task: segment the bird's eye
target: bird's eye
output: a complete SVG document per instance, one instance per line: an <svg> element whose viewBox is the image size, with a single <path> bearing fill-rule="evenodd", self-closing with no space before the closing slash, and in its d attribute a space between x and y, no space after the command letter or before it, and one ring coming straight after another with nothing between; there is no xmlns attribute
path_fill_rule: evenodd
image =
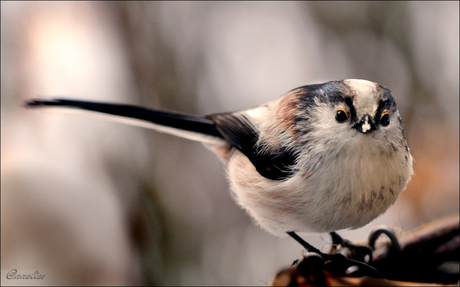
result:
<svg viewBox="0 0 460 287"><path fill-rule="evenodd" d="M383 126L388 126L390 124L390 120L389 116L390 118L389 112L385 112L381 114L380 119L380 124Z"/></svg>
<svg viewBox="0 0 460 287"><path fill-rule="evenodd" d="M338 110L337 108L336 119L337 121L341 123L342 123L348 120L348 114L344 109L340 108Z"/></svg>

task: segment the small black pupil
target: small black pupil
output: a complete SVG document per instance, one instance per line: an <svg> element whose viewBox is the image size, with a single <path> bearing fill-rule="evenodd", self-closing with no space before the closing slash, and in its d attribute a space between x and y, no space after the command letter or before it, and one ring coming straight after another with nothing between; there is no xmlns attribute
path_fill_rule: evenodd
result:
<svg viewBox="0 0 460 287"><path fill-rule="evenodd" d="M347 119L347 115L344 111L340 110L338 112L337 110L336 119L337 121L342 122L346 121Z"/></svg>
<svg viewBox="0 0 460 287"><path fill-rule="evenodd" d="M389 125L389 116L388 114L384 114L381 118L380 123L381 121L381 124L385 126Z"/></svg>

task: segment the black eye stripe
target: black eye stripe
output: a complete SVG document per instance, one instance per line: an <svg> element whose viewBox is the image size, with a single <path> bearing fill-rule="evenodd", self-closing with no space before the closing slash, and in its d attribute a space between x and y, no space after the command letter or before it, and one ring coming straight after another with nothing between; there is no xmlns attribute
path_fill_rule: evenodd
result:
<svg viewBox="0 0 460 287"><path fill-rule="evenodd" d="M357 118L356 113L355 107L354 109L353 101L351 97L345 97L344 100L345 100L345 104L348 106L350 115L350 117L354 122Z"/></svg>
<svg viewBox="0 0 460 287"><path fill-rule="evenodd" d="M381 100L379 103L379 105L376 111L376 116L375 114L376 120L380 119L381 114L386 110L388 110L391 105L391 101L388 99L386 100Z"/></svg>

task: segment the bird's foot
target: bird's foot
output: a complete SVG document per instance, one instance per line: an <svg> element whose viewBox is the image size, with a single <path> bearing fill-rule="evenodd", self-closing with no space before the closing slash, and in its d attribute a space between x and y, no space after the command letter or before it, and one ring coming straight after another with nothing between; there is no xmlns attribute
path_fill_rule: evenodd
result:
<svg viewBox="0 0 460 287"><path fill-rule="evenodd" d="M350 259L356 260L365 263L371 263L373 259L372 254L372 250L369 246L361 245L356 244L348 240L343 238L335 232L330 232L332 239L333 245L329 253L330 254L335 254L337 251L337 246L348 249L350 253L347 257Z"/></svg>
<svg viewBox="0 0 460 287"><path fill-rule="evenodd" d="M331 273L339 276L358 277L365 275L378 278L383 278L382 274L372 267L363 261L361 261L346 257L342 254L338 253L332 254L326 254L311 245L300 237L294 232L287 232L291 237L299 243L307 250L307 254L300 260L293 263L302 274L317 277L320 271L325 270ZM341 240L339 244L343 246L346 244L353 247L359 247L353 249L361 251L358 254L364 253L363 258L368 254L366 247L357 245L334 235L333 240ZM371 255L372 251L368 248ZM319 278L320 282L323 278Z"/></svg>

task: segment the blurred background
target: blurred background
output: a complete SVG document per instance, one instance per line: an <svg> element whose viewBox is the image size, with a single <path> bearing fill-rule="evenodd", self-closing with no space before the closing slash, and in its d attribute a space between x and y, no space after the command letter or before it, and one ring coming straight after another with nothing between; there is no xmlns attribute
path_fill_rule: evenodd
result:
<svg viewBox="0 0 460 287"><path fill-rule="evenodd" d="M266 285L278 270L289 265L302 254L300 246L289 238L278 239L259 229L231 199L223 168L217 158L200 144L149 130L82 116L27 110L20 106L27 98L61 96L91 100L125 103L201 115L250 108L273 99L298 86L348 78L362 78L380 83L392 90L398 102L411 152L415 159L415 174L407 189L389 211L362 229L338 232L352 240L364 239L374 226L384 224L405 231L437 218L459 212L459 2L203 2L19 2L1 1L1 284L115 285ZM7 280L5 275L11 268L23 273L38 271L46 276L44 280ZM324 251L331 245L328 234L304 236L308 241Z"/></svg>

